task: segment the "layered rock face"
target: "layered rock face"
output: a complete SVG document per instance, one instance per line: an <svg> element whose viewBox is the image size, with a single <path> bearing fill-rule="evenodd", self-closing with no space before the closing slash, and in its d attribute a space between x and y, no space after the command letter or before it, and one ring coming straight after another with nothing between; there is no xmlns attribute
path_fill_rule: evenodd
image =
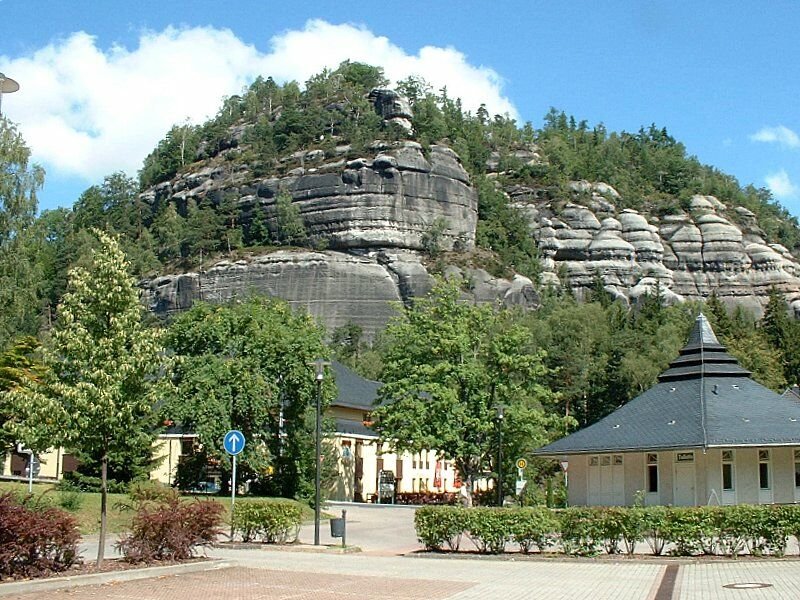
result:
<svg viewBox="0 0 800 600"><path fill-rule="evenodd" d="M800 265L784 246L767 243L751 212L741 207L731 210L712 196L694 196L687 212L660 218L644 215L630 209L617 211L614 204L619 195L609 185L574 182L574 188L587 198L586 204L569 203L556 208L556 203L532 200L518 189L515 204L527 214L542 254L546 282L561 284L563 277L579 296L593 285L596 275L602 277L607 290L618 299L635 302L647 293L651 293L659 286L667 301L702 300L714 292L729 305L740 304L760 316L771 286L783 292L796 312L800 311Z"/></svg>
<svg viewBox="0 0 800 600"><path fill-rule="evenodd" d="M254 179L248 171L232 168L222 162L180 176L172 181L161 184L143 195L145 200L154 203L175 202L182 210L190 199L199 203L206 199L218 205L224 197L235 197L247 221L262 211L271 230L277 230L276 199L283 190L292 195L292 204L298 208L310 238L333 249L370 248L395 248L423 250L425 235L437 228L440 232L440 248L444 250L473 248L477 218L477 195L457 155L449 147L433 145L426 156L419 144L407 141L392 144L380 142L373 144L370 156L345 160L350 148L341 146L330 159L320 150L298 153L289 158L300 165L281 178Z"/></svg>
<svg viewBox="0 0 800 600"><path fill-rule="evenodd" d="M272 253L234 262L222 261L205 270L160 277L142 282L143 300L152 311L162 315L188 309L195 301L222 302L251 295L269 295L287 300L292 306L305 308L331 331L350 322L360 325L366 338L370 339L386 325L400 303L425 294L431 289L434 280L420 260L419 254L411 251L380 251L361 255L332 251L318 252L298 250L280 250ZM451 267L447 275L459 275L471 282L469 294L475 301L488 302L499 301L509 306L536 307L539 300L531 281L518 275L511 281L494 278L481 269L462 270Z"/></svg>

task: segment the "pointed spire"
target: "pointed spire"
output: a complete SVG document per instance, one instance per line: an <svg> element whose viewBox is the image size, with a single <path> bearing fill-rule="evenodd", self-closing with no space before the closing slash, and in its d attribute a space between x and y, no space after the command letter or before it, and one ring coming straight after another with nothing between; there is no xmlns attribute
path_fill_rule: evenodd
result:
<svg viewBox="0 0 800 600"><path fill-rule="evenodd" d="M697 318L686 345L680 352L680 356L671 362L669 368L658 377L660 381L698 378L704 376L749 376L750 372L740 366L735 358L728 354L724 346L719 342L707 318L701 312Z"/></svg>
<svg viewBox="0 0 800 600"><path fill-rule="evenodd" d="M695 324L689 336L687 347L702 346L721 346L707 318L701 312L696 319Z"/></svg>

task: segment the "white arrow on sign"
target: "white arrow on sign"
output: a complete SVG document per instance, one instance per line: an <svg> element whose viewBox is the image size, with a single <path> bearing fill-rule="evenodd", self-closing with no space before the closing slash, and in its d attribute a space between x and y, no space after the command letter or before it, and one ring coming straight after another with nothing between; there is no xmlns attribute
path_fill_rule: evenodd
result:
<svg viewBox="0 0 800 600"><path fill-rule="evenodd" d="M242 451L246 443L244 435L239 430L230 430L225 435L223 439L223 445L226 452L234 456Z"/></svg>

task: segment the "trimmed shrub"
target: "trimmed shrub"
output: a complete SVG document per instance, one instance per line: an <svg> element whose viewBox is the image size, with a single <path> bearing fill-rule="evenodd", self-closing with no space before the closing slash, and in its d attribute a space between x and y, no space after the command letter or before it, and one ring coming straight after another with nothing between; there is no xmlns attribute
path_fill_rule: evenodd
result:
<svg viewBox="0 0 800 600"><path fill-rule="evenodd" d="M184 560L193 556L198 547L209 546L221 532L219 528L221 524L223 508L221 504L210 500L187 502L183 502L176 497L165 502L157 504L145 502L140 505L132 520L130 533L122 537L116 545L129 562L152 562L162 560Z"/></svg>
<svg viewBox="0 0 800 600"><path fill-rule="evenodd" d="M800 539L800 505L736 505L732 506L698 507L635 506L631 507L576 507L560 510L552 510L544 507L511 509L444 507L422 507L415 512L415 526L419 540L430 550L440 550L445 544L457 551L461 534L467 533L481 553L501 553L509 541L518 542L521 552L528 553L535 546L541 550L560 537L561 547L566 554L593 556L604 550L611 555L623 550L631 555L637 542L646 541L654 555L662 554L667 543L675 545L671 552L676 555L721 554L735 557L746 549L753 555L784 556L789 535Z"/></svg>
<svg viewBox="0 0 800 600"><path fill-rule="evenodd" d="M75 519L63 511L52 507L40 508L33 508L20 503L13 493L0 494L0 577L5 578L32 577L65 570L77 562L77 547L80 536Z"/></svg>
<svg viewBox="0 0 800 600"><path fill-rule="evenodd" d="M429 550L441 550L445 543L451 551L459 550L461 535L467 528L467 509L450 506L427 506L416 510L414 519L415 527L419 541Z"/></svg>
<svg viewBox="0 0 800 600"><path fill-rule="evenodd" d="M561 544L565 553L583 556L592 556L598 554L605 538L601 520L597 518L597 512L594 508L573 507L562 510L559 516Z"/></svg>
<svg viewBox="0 0 800 600"><path fill-rule="evenodd" d="M297 504L289 502L280 502L251 501L239 503L235 506L233 518L233 530L240 535L245 542L255 541L259 538L266 543L277 543L282 544L296 541L299 531L302 518L301 508Z"/></svg>
<svg viewBox="0 0 800 600"><path fill-rule="evenodd" d="M512 513L508 510L501 508L480 507L465 511L466 532L480 553L504 553L506 543L511 539L511 525L512 519L508 518Z"/></svg>
<svg viewBox="0 0 800 600"><path fill-rule="evenodd" d="M558 529L560 523L551 510L543 507L531 507L511 510L506 520L511 539L519 545L521 551L527 555L535 546L541 553L548 546L552 544L555 538L555 533Z"/></svg>
<svg viewBox="0 0 800 600"><path fill-rule="evenodd" d="M653 555L661 555L667 542L666 519L667 507L661 506L652 506L641 508L641 519L642 533Z"/></svg>

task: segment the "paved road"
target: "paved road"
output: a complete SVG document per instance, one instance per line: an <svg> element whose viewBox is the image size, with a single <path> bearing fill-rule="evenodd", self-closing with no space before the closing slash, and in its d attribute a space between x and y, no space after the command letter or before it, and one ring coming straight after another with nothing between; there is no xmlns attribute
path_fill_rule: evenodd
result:
<svg viewBox="0 0 800 600"><path fill-rule="evenodd" d="M301 546L291 550L261 549L212 549L209 554L225 560L225 565L211 570L56 591L22 593L6 597L24 600L85 600L101 598L116 600L191 600L222 599L295 600L307 598L318 600L368 598L476 600L544 598L548 600L644 599L655 600L712 600L789 599L800 598L800 560L668 561L640 558L633 560L524 559L520 557L452 557L398 554L418 547L413 532L413 510L403 507L348 506L349 529L348 542L362 547L364 552L347 554ZM313 526L301 530L301 542L313 542ZM331 542L325 521L321 541ZM341 510L339 505L328 512Z"/></svg>

